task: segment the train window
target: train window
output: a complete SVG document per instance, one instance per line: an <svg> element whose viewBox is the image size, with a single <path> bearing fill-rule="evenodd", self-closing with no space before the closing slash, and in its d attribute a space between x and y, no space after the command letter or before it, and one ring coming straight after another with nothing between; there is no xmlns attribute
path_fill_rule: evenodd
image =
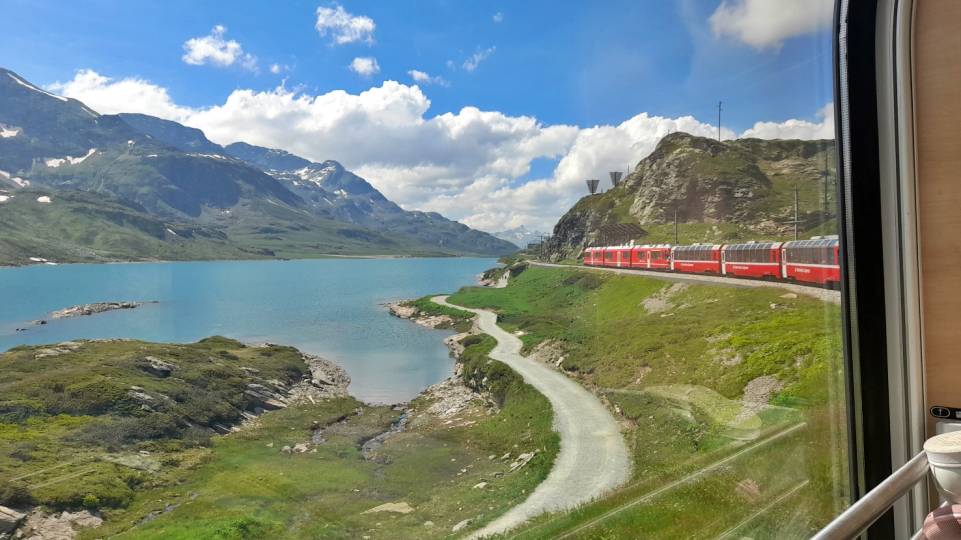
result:
<svg viewBox="0 0 961 540"><path fill-rule="evenodd" d="M213 1L147 11L131 1L33 2L3 2L0 79L0 538L496 538L538 539L807 538L850 504L858 447L849 437L853 376L844 355L851 338L850 291L837 291L848 256L842 157L835 139L834 0L529 0L522 2L253 2L234 10Z"/></svg>

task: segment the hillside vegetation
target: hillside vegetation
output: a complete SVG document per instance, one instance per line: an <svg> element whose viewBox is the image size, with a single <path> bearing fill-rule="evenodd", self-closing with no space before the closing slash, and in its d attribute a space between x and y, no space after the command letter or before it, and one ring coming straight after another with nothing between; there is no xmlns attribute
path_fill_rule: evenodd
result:
<svg viewBox="0 0 961 540"><path fill-rule="evenodd" d="M814 141L742 139L722 142L681 132L666 135L651 153L615 187L605 192L583 197L559 220L547 245L546 254L551 260L576 259L584 247L603 241L602 227L629 222L640 226L648 235L633 239L639 243L674 243L674 211L678 212L678 243L793 239L794 195L797 187L799 203L799 232L804 236L837 233L835 184L836 172L834 142L829 140ZM825 173L828 180L825 200Z"/></svg>
<svg viewBox="0 0 961 540"><path fill-rule="evenodd" d="M612 497L564 515L543 518L520 533L520 538L554 538L567 532L578 538L690 537L712 537L731 529L742 537L806 537L835 515L846 500L844 412L839 306L773 289L679 284L660 279L561 269L515 267L507 289L468 287L453 295L449 301L463 306L496 310L503 328L520 333L526 349L534 357L557 366L602 397L622 421L634 455L634 479Z"/></svg>
<svg viewBox="0 0 961 540"><path fill-rule="evenodd" d="M464 341L462 379L481 394L451 413L440 395L426 393L406 407L370 406L349 397L292 401L280 409L263 399L272 392L281 396L308 371L302 355L294 348L273 345L253 348L218 336L187 345L156 344L130 340L86 341L15 348L0 357L0 506L44 512L87 510L105 519L100 527L80 530L81 538L191 539L198 538L443 538L462 521L464 532L480 526L524 499L549 471L558 447L548 402L506 367L487 358L494 340L473 335ZM535 452L533 459L514 469L510 466L523 452Z"/></svg>

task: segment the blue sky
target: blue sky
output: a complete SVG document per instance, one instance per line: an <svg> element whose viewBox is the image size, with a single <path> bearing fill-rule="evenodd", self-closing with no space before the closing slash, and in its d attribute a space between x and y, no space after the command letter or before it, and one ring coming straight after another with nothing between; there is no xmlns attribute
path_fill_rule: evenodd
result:
<svg viewBox="0 0 961 540"><path fill-rule="evenodd" d="M553 1L493 2L440 0L327 2L119 2L115 1L47 2L4 0L4 39L0 41L0 64L41 85L70 81L78 70L90 70L115 82L128 78L162 88L176 106L193 111L219 106L235 91L270 92L279 86L301 95L321 96L340 89L353 96L392 80L409 87L415 84L408 71L419 70L444 81L418 85L430 105L420 116L426 120L470 106L511 118L534 117L540 126L615 126L643 112L652 117L676 118L690 115L706 125L716 123L716 102L724 100L723 124L739 135L759 122L823 121L817 112L831 101L831 49L826 17L805 14L805 0L730 0L724 5L715 0L568 2ZM405 205L439 210L480 226L483 220L449 203L460 191L404 196L409 185L387 171L390 165L411 167L372 155L327 156L376 176L372 182ZM526 168L496 171L501 177L490 189L518 188L531 181L557 179L559 165L577 144L572 131L569 140L544 155L525 154ZM249 61L224 66L209 62L194 66L184 60L185 42L210 35L217 24L225 28L218 37L235 42ZM368 19L376 28L351 42L336 43L334 26L323 35L317 28L318 8L338 9L350 16ZM380 71L365 77L347 68L355 58L375 58ZM454 167L450 175L469 176L472 181L457 187L461 192L490 175L491 166L467 172ZM557 216L542 214L508 222L543 227ZM212 120L173 115L177 119L220 134ZM428 160L412 161L447 167L442 150ZM464 66L475 54L482 58L471 71ZM82 94L97 109L96 95ZM823 12L831 0L816 0ZM768 12L773 3L790 7ZM326 147L316 152L337 151L337 147Z"/></svg>

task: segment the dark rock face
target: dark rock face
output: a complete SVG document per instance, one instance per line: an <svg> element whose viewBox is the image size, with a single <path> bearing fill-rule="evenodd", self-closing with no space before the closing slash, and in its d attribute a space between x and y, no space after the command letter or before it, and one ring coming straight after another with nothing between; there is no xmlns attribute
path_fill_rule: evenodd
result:
<svg viewBox="0 0 961 540"><path fill-rule="evenodd" d="M559 220L547 245L548 258L555 260L578 256L583 248L599 240L599 230L604 226L625 223L637 224L643 227L673 222L675 209L680 224L698 223L718 231L725 225L736 225L763 237L782 235L791 227L785 223L792 216L794 185L804 191L808 208L801 217L812 222L826 219L817 201L825 169L832 178L835 170L833 141L768 140L748 139L721 142L678 132L664 137L653 151L616 187L604 193L584 197ZM718 234L703 241L730 241Z"/></svg>
<svg viewBox="0 0 961 540"><path fill-rule="evenodd" d="M140 366L143 370L155 376L162 378L169 377L176 367L175 364L162 360L152 356L147 356L141 361Z"/></svg>

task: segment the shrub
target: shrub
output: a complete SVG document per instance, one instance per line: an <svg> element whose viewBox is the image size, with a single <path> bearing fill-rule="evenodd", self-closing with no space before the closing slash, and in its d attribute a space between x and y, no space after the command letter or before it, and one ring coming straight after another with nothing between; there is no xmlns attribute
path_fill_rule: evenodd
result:
<svg viewBox="0 0 961 540"><path fill-rule="evenodd" d="M82 506L88 510L94 510L98 509L100 505L100 501L98 497L92 494L88 494L83 497L82 502Z"/></svg>
<svg viewBox="0 0 961 540"><path fill-rule="evenodd" d="M21 508L34 505L36 504L36 500L27 486L23 483L19 481L13 481L0 485L0 505Z"/></svg>

